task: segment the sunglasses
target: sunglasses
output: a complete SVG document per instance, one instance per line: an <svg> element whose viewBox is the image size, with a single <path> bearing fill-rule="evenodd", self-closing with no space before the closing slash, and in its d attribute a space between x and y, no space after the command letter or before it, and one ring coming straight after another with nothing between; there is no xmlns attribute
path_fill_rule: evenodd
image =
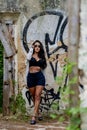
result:
<svg viewBox="0 0 87 130"><path fill-rule="evenodd" d="M40 48L40 45L34 45L34 47L36 47Z"/></svg>

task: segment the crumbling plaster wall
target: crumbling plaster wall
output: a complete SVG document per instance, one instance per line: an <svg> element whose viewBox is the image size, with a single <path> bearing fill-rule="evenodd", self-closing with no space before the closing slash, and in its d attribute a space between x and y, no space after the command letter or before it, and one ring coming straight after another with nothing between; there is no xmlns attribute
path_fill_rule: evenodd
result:
<svg viewBox="0 0 87 130"><path fill-rule="evenodd" d="M46 41L48 44L52 42L51 41L56 44L50 45L49 44L49 53L52 52L59 46L58 53L56 50L55 53L55 58L52 54L50 58L47 57L47 51L46 54L46 55L48 66L46 70L46 76L47 82L49 89L53 89L53 93L56 97L58 100L58 96L56 93L58 89L59 85L55 82L54 77L55 76L61 76L62 74L62 70L65 63L64 60L66 58L67 54L68 39L67 32L67 7L65 6L63 6L67 4L63 4L59 1L55 1L54 3L54 0L49 1L42 0L44 1L38 0L13 0L1 0L0 3L0 19L8 24L10 20L13 24L12 30L13 28L14 42L17 49L17 54L13 57L15 57L15 93L17 94L19 90L23 90L27 85L26 84L26 55L27 53L23 45L23 39L24 41L23 33L25 28L26 31L26 27L25 26L28 20L30 19L32 24L31 24L29 28L27 26L27 30L26 34L28 32L26 40L29 44L32 40L36 40L37 38L42 41L44 46L45 50L46 51L45 44L46 33L48 33L49 34L49 42L47 41L48 39L46 39ZM51 61L53 67L53 71L49 63L49 61ZM57 64L58 69L54 69L56 68L57 61L58 59L58 66ZM61 39L64 40L64 46L63 44L61 40ZM45 10L45 13L41 14L42 10L44 12ZM33 15L34 17L35 15L36 19L32 18ZM58 24L59 20L61 21L59 26L59 24ZM56 35L55 41L53 41L53 40ZM47 10L51 10L47 12L46 13ZM64 2L64 0L61 1ZM44 2L44 7L43 5ZM62 37L60 36L63 35ZM52 99L54 98L53 96ZM61 15L61 19L60 17Z"/></svg>
<svg viewBox="0 0 87 130"><path fill-rule="evenodd" d="M87 108L87 28L86 30L87 24L87 1L85 0L81 0L81 9L80 16L81 22L80 20L81 24L80 29L81 30L80 34L81 34L80 40L79 53L79 68L83 70L83 73L81 74L82 76L81 81L84 86L84 90L83 93L80 94L81 102L81 107L86 108ZM81 115L82 122L81 126L81 130L86 130L87 128L87 113L85 112L84 111Z"/></svg>
<svg viewBox="0 0 87 130"><path fill-rule="evenodd" d="M81 25L80 28L80 32L81 36L80 34L81 37L80 37L79 52L79 68L82 69L84 74L83 73L82 80L82 85L83 83L86 90L87 88L87 28L86 30L87 22L87 16L86 18L87 12L87 1L85 0L81 0L81 5L80 20Z"/></svg>
<svg viewBox="0 0 87 130"><path fill-rule="evenodd" d="M18 85L20 89L20 86L23 87L25 83L24 84L24 79L25 79L23 75L25 74L25 69L26 65L25 64L25 60L26 54L23 52L22 39L23 28L25 24L29 18L30 17L34 14L40 11L40 5L38 1L39 0L33 1L35 0L14 0L16 1L12 0L1 0L0 3L0 18L3 22L7 23L11 22L13 23L14 39L15 44L18 51L16 55L15 56L15 81L16 79L15 83L17 84L16 88ZM18 88L14 89L17 90L18 90Z"/></svg>

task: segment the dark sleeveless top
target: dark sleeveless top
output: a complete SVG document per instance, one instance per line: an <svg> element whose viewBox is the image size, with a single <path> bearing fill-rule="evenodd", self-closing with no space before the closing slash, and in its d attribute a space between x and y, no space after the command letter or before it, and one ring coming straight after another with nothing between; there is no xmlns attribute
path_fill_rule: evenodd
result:
<svg viewBox="0 0 87 130"><path fill-rule="evenodd" d="M37 61L33 56L29 62L29 67L33 66L37 66L41 68L43 68L44 62L44 61L45 60L41 59Z"/></svg>

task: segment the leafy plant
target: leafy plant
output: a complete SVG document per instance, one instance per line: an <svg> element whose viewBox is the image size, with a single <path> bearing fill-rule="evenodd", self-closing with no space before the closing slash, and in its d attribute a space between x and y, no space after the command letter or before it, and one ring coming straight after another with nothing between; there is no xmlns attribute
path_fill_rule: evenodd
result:
<svg viewBox="0 0 87 130"><path fill-rule="evenodd" d="M57 82L60 87L61 85L61 92L60 90L61 96L61 100L64 100L62 101L66 103L69 102L67 103L71 102L69 100L69 95L72 94L72 95L76 93L69 88L74 84L77 83L77 77L72 77L69 81L68 79L68 84L67 82L63 88L63 83L65 79L66 76L72 73L73 67L77 64L75 63L74 63L67 61L67 63L64 67L63 72L61 77L56 77L56 82ZM68 130L80 130L81 119L79 115L80 115L80 113L85 111L85 108L84 111L81 107L80 109L80 105L76 106L78 107L71 107L73 108L68 107L65 109L63 114L61 118L61 116L59 117L58 118L59 121L63 121L67 119L65 118L68 117L68 120L70 118L69 122L70 120L70 122L67 128L65 129ZM51 113L51 117L55 118L56 116L55 114L54 117ZM56 103L54 109L55 109L57 105ZM80 103L81 102L77 103L80 104Z"/></svg>
<svg viewBox="0 0 87 130"><path fill-rule="evenodd" d="M13 114L18 117L23 117L24 118L26 114L25 100L23 99L21 91L16 97L14 96L11 97L10 102L10 109L12 113Z"/></svg>

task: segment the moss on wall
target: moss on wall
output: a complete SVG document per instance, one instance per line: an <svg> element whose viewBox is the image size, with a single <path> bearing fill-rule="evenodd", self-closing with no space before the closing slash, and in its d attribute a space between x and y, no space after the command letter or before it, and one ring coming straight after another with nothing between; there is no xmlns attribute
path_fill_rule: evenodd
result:
<svg viewBox="0 0 87 130"><path fill-rule="evenodd" d="M44 9L56 8L56 7L60 6L60 0L40 0L41 7Z"/></svg>

